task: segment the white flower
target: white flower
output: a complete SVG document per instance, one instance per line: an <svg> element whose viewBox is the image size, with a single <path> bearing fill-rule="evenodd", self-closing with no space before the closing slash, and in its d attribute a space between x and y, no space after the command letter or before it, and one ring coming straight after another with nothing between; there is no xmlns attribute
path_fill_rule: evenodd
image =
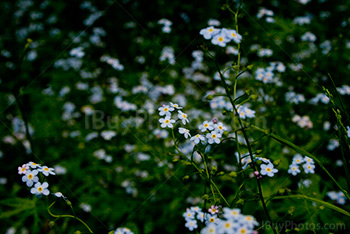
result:
<svg viewBox="0 0 350 234"><path fill-rule="evenodd" d="M224 28L223 30L222 28L222 33L226 35L225 36L230 40L234 40L233 41L238 44L239 43L241 42L242 36L235 31L237 30L229 30Z"/></svg>
<svg viewBox="0 0 350 234"><path fill-rule="evenodd" d="M219 222L218 227L220 229L220 233L231 234L237 233L235 231L235 227L237 227L237 224L230 220L227 220Z"/></svg>
<svg viewBox="0 0 350 234"><path fill-rule="evenodd" d="M207 225L210 224L217 224L220 220L221 219L217 218L217 214L213 215L207 213L206 216L205 221L206 219L206 223Z"/></svg>
<svg viewBox="0 0 350 234"><path fill-rule="evenodd" d="M208 130L210 131L214 129L213 124L213 123L208 121L204 121L202 125L199 126L199 128L202 132L206 132L204 131Z"/></svg>
<svg viewBox="0 0 350 234"><path fill-rule="evenodd" d="M166 106L160 107L157 109L160 111L159 114L161 116L165 115L167 116L171 116L171 111L174 111L174 107L169 107L169 105L164 105Z"/></svg>
<svg viewBox="0 0 350 234"><path fill-rule="evenodd" d="M212 26L205 28L200 30L200 35L203 35L204 38L208 40L212 38L214 34L215 35L218 34L220 31L220 29L217 29Z"/></svg>
<svg viewBox="0 0 350 234"><path fill-rule="evenodd" d="M54 175L55 175L54 168L49 168L46 166L44 166L40 168L39 167L38 171L43 173L45 176L49 176L49 174Z"/></svg>
<svg viewBox="0 0 350 234"><path fill-rule="evenodd" d="M181 111L179 111L178 117L182 122L185 126L187 122L188 124L189 122L189 120L187 118L187 114L186 114Z"/></svg>
<svg viewBox="0 0 350 234"><path fill-rule="evenodd" d="M275 169L273 164L272 163L270 164L263 164L259 167L261 167L261 172L260 170L261 175L266 175L270 177L273 177L275 172L276 174L278 171L278 169Z"/></svg>
<svg viewBox="0 0 350 234"><path fill-rule="evenodd" d="M29 166L28 166L25 164L23 164L22 167L18 167L18 174L24 174L29 170Z"/></svg>
<svg viewBox="0 0 350 234"><path fill-rule="evenodd" d="M225 207L224 209L223 207L224 214L223 212L223 217L229 220L237 221L239 218L241 213L240 209L232 209Z"/></svg>
<svg viewBox="0 0 350 234"><path fill-rule="evenodd" d="M305 162L310 164L314 164L314 160L312 158L305 156L304 159Z"/></svg>
<svg viewBox="0 0 350 234"><path fill-rule="evenodd" d="M217 130L217 132L222 134L223 132L227 130L227 127L224 126L222 122L218 122L220 123L214 124L214 128L216 132Z"/></svg>
<svg viewBox="0 0 350 234"><path fill-rule="evenodd" d="M169 116L167 116L164 118L159 119L160 124L161 122L161 127L163 128L170 127L168 128L173 128L173 123L175 123L175 120L169 118L172 118Z"/></svg>
<svg viewBox="0 0 350 234"><path fill-rule="evenodd" d="M105 130L101 132L101 137L106 140L111 140L115 135L116 137L116 132L111 130Z"/></svg>
<svg viewBox="0 0 350 234"><path fill-rule="evenodd" d="M76 47L78 48L74 48L69 52L71 56L79 58L82 58L85 54L85 52L84 52L82 47Z"/></svg>
<svg viewBox="0 0 350 234"><path fill-rule="evenodd" d="M213 144L214 143L219 144L220 142L221 134L215 131L210 132L212 133L207 133L206 138L207 136L208 142L209 144Z"/></svg>
<svg viewBox="0 0 350 234"><path fill-rule="evenodd" d="M195 220L188 220L185 225L185 227L186 227L191 231L192 231L197 228L198 228L197 221Z"/></svg>
<svg viewBox="0 0 350 234"><path fill-rule="evenodd" d="M195 218L195 212L190 209L187 208L185 213L183 213L183 217L184 217L186 221L194 220Z"/></svg>
<svg viewBox="0 0 350 234"><path fill-rule="evenodd" d="M47 190L48 184L49 183L45 182L42 184L39 182L38 181L32 189L31 188L31 193L36 195L39 196L43 194L47 196L50 193L48 189Z"/></svg>
<svg viewBox="0 0 350 234"><path fill-rule="evenodd" d="M26 165L34 169L40 167L40 164L35 163L31 161L32 162L27 163Z"/></svg>
<svg viewBox="0 0 350 234"><path fill-rule="evenodd" d="M187 139L189 137L191 137L190 131L188 129L182 128L180 126L179 131L179 133L185 135L183 136Z"/></svg>
<svg viewBox="0 0 350 234"><path fill-rule="evenodd" d="M197 144L201 141L203 141L204 143L205 139L204 136L203 136L199 134L194 135L196 136L191 137L191 139L190 140L194 142L196 144Z"/></svg>
<svg viewBox="0 0 350 234"><path fill-rule="evenodd" d="M316 172L314 171L315 165L313 164L307 163L306 162L303 166L305 173L309 174L308 173L314 174Z"/></svg>
<svg viewBox="0 0 350 234"><path fill-rule="evenodd" d="M226 46L226 42L227 43L231 40L227 38L226 35L227 34L221 33L219 34L214 36L211 41L213 43L211 44L222 46L220 47L224 47Z"/></svg>
<svg viewBox="0 0 350 234"><path fill-rule="evenodd" d="M39 178L36 176L38 173L37 169L32 171L27 171L27 173L22 177L22 181L25 182L28 187L31 187L32 186L34 182L38 182Z"/></svg>
<svg viewBox="0 0 350 234"><path fill-rule="evenodd" d="M217 232L218 228L216 224L212 223L208 224L205 228L202 229L201 234L217 234Z"/></svg>
<svg viewBox="0 0 350 234"><path fill-rule="evenodd" d="M176 109L181 109L183 108L178 105L178 104L170 102L170 106Z"/></svg>
<svg viewBox="0 0 350 234"><path fill-rule="evenodd" d="M299 165L296 165L292 164L289 166L288 173L293 175L294 175L294 176L301 172L299 168Z"/></svg>
<svg viewBox="0 0 350 234"><path fill-rule="evenodd" d="M246 227L246 228L253 229L255 225L256 226L260 224L255 220L255 218L254 217L250 215L248 215L244 216L243 224L244 223ZM237 232L239 233L243 233L245 232L239 231ZM241 230L240 228L239 230Z"/></svg>
<svg viewBox="0 0 350 234"><path fill-rule="evenodd" d="M302 156L300 154L296 154L293 158L293 160L292 164L300 164L304 162L304 160Z"/></svg>

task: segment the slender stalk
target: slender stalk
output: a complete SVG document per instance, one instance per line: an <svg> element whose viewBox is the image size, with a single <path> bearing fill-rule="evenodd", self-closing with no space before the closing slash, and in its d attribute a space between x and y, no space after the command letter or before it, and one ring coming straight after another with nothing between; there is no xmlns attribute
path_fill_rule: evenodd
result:
<svg viewBox="0 0 350 234"><path fill-rule="evenodd" d="M234 100L236 92L237 80L237 75L239 74L240 56L240 51L238 54L237 67L236 78L235 76L234 93L233 91L234 98L231 96L229 87L226 83L225 79L216 60L214 59L216 66L225 89L225 91L230 101L233 108L234 112L237 116L238 121L242 131L249 153L254 171L256 171L256 167L253 156L250 143L248 139L247 135L244 129L244 126L241 119L240 118L236 106L235 108ZM273 223L266 206L264 199L260 182L260 180L256 178L257 183L259 192L259 196L264 209L266 215L270 223ZM238 10L234 13L228 6L228 8L235 16L235 17L236 30L238 34ZM278 234L277 233L275 226L276 225L272 225L272 227L274 234ZM240 44L238 44L238 50L240 50Z"/></svg>
<svg viewBox="0 0 350 234"><path fill-rule="evenodd" d="M217 186L213 180L211 179L210 181L216 189L220 196L224 201L229 208L230 205L222 194Z"/></svg>
<svg viewBox="0 0 350 234"><path fill-rule="evenodd" d="M54 201L48 208L48 210L47 208L48 212L51 216L56 218L56 220L60 218L70 218L75 219L82 223L89 231L90 233L94 233L93 232L90 228L84 221L79 218L75 216L69 215L56 215L51 212L50 209L55 203Z"/></svg>

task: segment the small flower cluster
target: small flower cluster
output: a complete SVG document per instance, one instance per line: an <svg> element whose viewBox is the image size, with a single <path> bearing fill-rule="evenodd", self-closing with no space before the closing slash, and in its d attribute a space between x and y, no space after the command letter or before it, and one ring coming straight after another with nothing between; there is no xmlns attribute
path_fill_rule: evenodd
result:
<svg viewBox="0 0 350 234"><path fill-rule="evenodd" d="M291 163L288 170L288 173L294 175L294 176L301 172L300 167L301 165L303 168L305 173L309 174L309 173L313 174L316 172L314 171L315 167L314 160L306 156L304 157L301 156L303 155L297 154L293 157L292 165Z"/></svg>
<svg viewBox="0 0 350 234"><path fill-rule="evenodd" d="M168 46L164 47L161 53L160 60L162 62L166 61L167 60L169 64L173 65L175 64L175 60L174 49L172 47Z"/></svg>
<svg viewBox="0 0 350 234"><path fill-rule="evenodd" d="M265 8L260 8L258 14L257 13L257 18L259 18L259 19L265 16L268 16L265 18L266 22L271 23L275 22L275 20L271 17L274 16L274 12L271 10L269 10Z"/></svg>
<svg viewBox="0 0 350 234"><path fill-rule="evenodd" d="M212 205L208 210L208 212L204 212L198 207L193 207L187 208L183 216L186 222L185 226L191 231L198 228L199 222L204 224L206 226L201 230L200 234L219 233L253 233L254 227L258 225L258 223L253 216L247 215L243 215L240 209L223 208L223 212L219 212L219 207Z"/></svg>
<svg viewBox="0 0 350 234"><path fill-rule="evenodd" d="M237 44L241 42L242 36L238 34L236 30L223 28L221 29L215 28L212 26L205 28L200 30L200 35L203 35L204 39L211 40L212 44L222 46L220 47L225 47L227 43L233 41Z"/></svg>
<svg viewBox="0 0 350 234"><path fill-rule="evenodd" d="M331 191L329 192L327 192L328 197L332 200L336 202L337 204L344 205L346 202L346 197L345 197L343 192L339 191L340 192Z"/></svg>
<svg viewBox="0 0 350 234"><path fill-rule="evenodd" d="M310 116L302 116L302 117L298 115L294 115L292 119L292 121L296 123L302 128L304 128L309 129L313 127L313 124L309 117Z"/></svg>
<svg viewBox="0 0 350 234"><path fill-rule="evenodd" d="M201 132L207 132L206 137L208 141L209 144L213 144L214 143L219 144L221 141L222 134L227 130L227 127L224 126L222 122L218 122L215 118L213 121L205 121L198 127ZM200 140L204 142L204 138L202 135L198 134L191 138L191 140L196 144L198 144Z"/></svg>
<svg viewBox="0 0 350 234"><path fill-rule="evenodd" d="M241 119L252 118L256 117L255 116L255 111L245 106L242 105L237 108L238 115L239 115Z"/></svg>
<svg viewBox="0 0 350 234"><path fill-rule="evenodd" d="M129 228L121 227L122 228L117 228L114 233L115 234L134 234Z"/></svg>
<svg viewBox="0 0 350 234"><path fill-rule="evenodd" d="M105 62L112 66L115 70L119 71L123 71L124 70L124 66L122 65L118 59L114 58L111 57L107 55L103 55L100 59L101 62Z"/></svg>
<svg viewBox="0 0 350 234"><path fill-rule="evenodd" d="M173 128L173 123L175 123L175 119L171 119L171 115L174 110L175 112L175 108L178 112L178 117L185 126L189 121L187 117L187 116L188 115L181 111L182 107L181 107L177 104L170 102L170 105L163 105L163 106L158 108L159 114L161 116L165 116L164 118L160 118L159 121L161 123L161 127L164 128L168 127L169 128ZM184 133L186 132L185 130Z"/></svg>
<svg viewBox="0 0 350 234"><path fill-rule="evenodd" d="M254 175L259 179L263 178L263 176L267 176L271 177L275 176L273 175L278 172L278 169L274 168L274 166L270 159L265 158L261 157L256 157L253 153L253 156L254 162L261 161L262 163L260 166L260 173L257 171L254 172ZM250 155L248 154L246 154L241 156L241 162L243 171L244 170L250 166L251 166L252 161ZM237 159L238 162L239 160L239 155L236 151L235 155Z"/></svg>
<svg viewBox="0 0 350 234"><path fill-rule="evenodd" d="M28 162L27 164L24 164L20 167L18 167L18 174L23 175L22 177L22 181L25 182L28 187L32 187L31 189L31 193L36 195L37 196L45 195L49 195L50 191L47 189L49 184L47 182L41 183L39 181L38 173L41 172L44 176L55 175L54 169L46 166L42 166L36 163L32 162Z"/></svg>
<svg viewBox="0 0 350 234"><path fill-rule="evenodd" d="M170 20L163 18L164 19L160 19L158 22L158 24L159 24L163 25L162 30L165 33L169 33L171 32L171 28L172 22Z"/></svg>
<svg viewBox="0 0 350 234"><path fill-rule="evenodd" d="M304 101L306 100L303 94L299 94L294 92L295 91L290 91L285 94L285 98L287 102L292 103L298 104L302 102L306 102Z"/></svg>

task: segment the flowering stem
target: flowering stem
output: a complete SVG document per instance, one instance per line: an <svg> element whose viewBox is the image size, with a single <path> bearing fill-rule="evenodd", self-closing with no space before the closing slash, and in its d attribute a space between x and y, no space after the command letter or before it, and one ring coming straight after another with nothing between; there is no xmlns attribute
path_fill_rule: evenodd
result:
<svg viewBox="0 0 350 234"><path fill-rule="evenodd" d="M57 201L55 201L47 208L48 212L51 216L56 218L56 220L60 218L72 218L77 220L83 224L89 231L90 233L94 233L93 232L90 228L84 221L79 218L75 216L69 215L56 215L51 212L50 209L55 203Z"/></svg>
<svg viewBox="0 0 350 234"><path fill-rule="evenodd" d="M230 92L228 85L227 85L224 77L216 60L214 59L216 66L225 89L225 91L232 105L234 112L237 116L238 121L240 126L242 130L243 135L246 142L252 163L252 168L253 166L254 171L256 171L256 165L255 165L253 156L250 144L246 133L244 129L244 126L241 119L240 118L236 106L235 108L234 99L231 95ZM263 206L264 210L269 221L272 223L272 221L267 209L264 199L261 186L260 181L257 177L256 179L257 183L259 192L259 196ZM239 70L240 52L238 54L237 69L237 73L235 78L234 91L233 95L235 96L236 92L237 80L237 75L239 74ZM236 30L238 34L238 26L237 22L238 14L238 9L235 15ZM274 233L277 234L276 228L273 226L272 228ZM240 48L240 44L238 44L238 51ZM229 7L227 8L232 12L233 12Z"/></svg>

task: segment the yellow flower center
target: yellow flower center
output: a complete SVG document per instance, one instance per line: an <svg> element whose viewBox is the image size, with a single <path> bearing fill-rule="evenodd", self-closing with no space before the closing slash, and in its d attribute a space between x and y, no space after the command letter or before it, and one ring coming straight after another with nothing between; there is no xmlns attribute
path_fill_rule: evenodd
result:
<svg viewBox="0 0 350 234"><path fill-rule="evenodd" d="M223 129L222 126L217 127L221 130Z"/></svg>
<svg viewBox="0 0 350 234"><path fill-rule="evenodd" d="M169 120L165 120L165 123L169 123L170 121Z"/></svg>
<svg viewBox="0 0 350 234"><path fill-rule="evenodd" d="M232 36L235 37L236 37L236 34L235 33L231 33Z"/></svg>
<svg viewBox="0 0 350 234"><path fill-rule="evenodd" d="M217 136L214 134L213 133L212 138L216 138Z"/></svg>
<svg viewBox="0 0 350 234"><path fill-rule="evenodd" d="M48 168L44 168L45 171L49 171L49 169Z"/></svg>
<svg viewBox="0 0 350 234"><path fill-rule="evenodd" d="M186 115L185 114L181 115L184 117L182 118L186 118Z"/></svg>
<svg viewBox="0 0 350 234"><path fill-rule="evenodd" d="M32 179L33 177L32 173L31 175L30 173L28 176L28 179Z"/></svg>
<svg viewBox="0 0 350 234"><path fill-rule="evenodd" d="M249 217L245 218L249 221L251 221L251 217Z"/></svg>
<svg viewBox="0 0 350 234"><path fill-rule="evenodd" d="M208 221L213 222L216 220L214 218L209 218L211 219Z"/></svg>
<svg viewBox="0 0 350 234"><path fill-rule="evenodd" d="M271 172L271 169L270 168L266 168L267 173L268 172Z"/></svg>
<svg viewBox="0 0 350 234"><path fill-rule="evenodd" d="M43 190L42 186L41 188L40 186L38 189L39 192L42 192Z"/></svg>
<svg viewBox="0 0 350 234"><path fill-rule="evenodd" d="M247 230L244 229L240 230L240 233L244 233L243 234L247 232L245 231Z"/></svg>
<svg viewBox="0 0 350 234"><path fill-rule="evenodd" d="M224 39L223 37L219 37L218 39L221 43Z"/></svg>
<svg viewBox="0 0 350 234"><path fill-rule="evenodd" d="M168 108L164 108L164 111L167 112L168 110Z"/></svg>
<svg viewBox="0 0 350 234"><path fill-rule="evenodd" d="M230 223L226 223L225 226L227 228L229 228L231 226Z"/></svg>
<svg viewBox="0 0 350 234"><path fill-rule="evenodd" d="M204 124L204 127L207 128L208 126L208 124Z"/></svg>
<svg viewBox="0 0 350 234"><path fill-rule="evenodd" d="M23 173L26 169L27 168L22 168L21 170Z"/></svg>
<svg viewBox="0 0 350 234"><path fill-rule="evenodd" d="M237 212L235 211L232 212L233 215L237 215Z"/></svg>
<svg viewBox="0 0 350 234"><path fill-rule="evenodd" d="M212 32L213 30L213 28L211 28L207 31Z"/></svg>

